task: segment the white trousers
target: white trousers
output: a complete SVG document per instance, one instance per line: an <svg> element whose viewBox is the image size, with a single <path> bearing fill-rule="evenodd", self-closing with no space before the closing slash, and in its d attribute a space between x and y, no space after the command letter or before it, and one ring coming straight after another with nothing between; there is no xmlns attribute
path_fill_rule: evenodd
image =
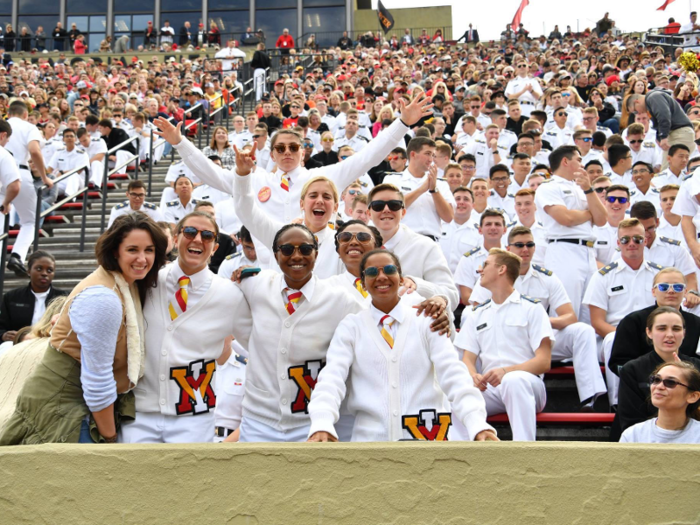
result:
<svg viewBox="0 0 700 525"><path fill-rule="evenodd" d="M121 427L119 438L119 442L124 443L211 443L215 432L214 421L214 411L196 415L197 416L174 416L158 413L136 412L136 417L134 421L124 422Z"/></svg>
<svg viewBox="0 0 700 525"><path fill-rule="evenodd" d="M279 430L257 420L244 416L241 421L239 442L306 442L309 436L309 425L306 425L292 429L286 430ZM341 414L339 421L335 424L335 429L340 442L347 442L351 441L352 432L355 420L355 416L348 414Z"/></svg>
<svg viewBox="0 0 700 525"><path fill-rule="evenodd" d="M266 76L265 69L258 68L254 70L254 84L256 95L256 101L260 101L261 98L265 90Z"/></svg>
<svg viewBox="0 0 700 525"><path fill-rule="evenodd" d="M616 332L610 332L604 339L597 336L598 354L598 358L605 366L605 371L609 401L611 406L618 404L618 393L620 380L618 376L611 371L608 366L608 363L611 356L613 344Z"/></svg>
<svg viewBox="0 0 700 525"><path fill-rule="evenodd" d="M572 359L575 372L575 378L580 400L583 401L595 395L606 393L606 385L603 379L599 364L595 330L591 326L577 321L561 330L555 330L555 342L552 348L552 360Z"/></svg>
<svg viewBox="0 0 700 525"><path fill-rule="evenodd" d="M28 170L20 169L21 183L20 191L13 201L12 204L19 217L20 225L20 229L18 235L13 244L13 248L12 253L17 255L23 262L33 242L35 233L35 228L37 197L36 191L31 174ZM4 214L0 214L0 228L4 228L4 221L9 219Z"/></svg>
<svg viewBox="0 0 700 525"><path fill-rule="evenodd" d="M90 182L94 184L96 187L101 188L104 174L104 161L93 161L90 166Z"/></svg>
<svg viewBox="0 0 700 525"><path fill-rule="evenodd" d="M525 371L513 371L504 375L501 383L496 387L488 386L486 391L482 392L484 398L487 414L492 415L506 412L508 416L514 441L536 441L536 415L544 409L546 402L546 391L544 383L540 377Z"/></svg>
<svg viewBox="0 0 700 525"><path fill-rule="evenodd" d="M135 160L133 160L127 165L124 164L134 155L128 151L122 150L118 150L115 154L116 158L116 162L112 161L109 161L110 170L118 166L121 168L114 174L126 174L128 166L134 165Z"/></svg>
<svg viewBox="0 0 700 525"><path fill-rule="evenodd" d="M561 280L570 299L575 312L580 321L585 322L589 319L588 308L581 309L583 297L590 278L596 270L596 266L594 250L585 246L559 242L548 244L545 256L545 267L553 272Z"/></svg>

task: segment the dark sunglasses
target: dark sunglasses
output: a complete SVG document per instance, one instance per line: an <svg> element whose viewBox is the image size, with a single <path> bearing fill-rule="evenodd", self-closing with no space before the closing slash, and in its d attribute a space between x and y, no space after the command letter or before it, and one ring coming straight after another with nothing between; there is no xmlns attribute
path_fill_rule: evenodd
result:
<svg viewBox="0 0 700 525"><path fill-rule="evenodd" d="M355 189L350 189L349 191L348 189L348 194L352 195L356 195L361 193L361 190Z"/></svg>
<svg viewBox="0 0 700 525"><path fill-rule="evenodd" d="M390 211L395 212L400 210L404 207L404 203L400 200L397 199L393 200L386 201L382 200L375 200L371 202L369 206L372 211L378 212L382 212L387 205Z"/></svg>
<svg viewBox="0 0 700 525"><path fill-rule="evenodd" d="M643 139L635 139L633 140L629 140L629 143L632 144L639 144L643 143Z"/></svg>
<svg viewBox="0 0 700 525"><path fill-rule="evenodd" d="M513 246L519 249L525 248L525 247L529 248L533 248L536 246L535 242L531 241L527 242L520 242L510 243L510 246Z"/></svg>
<svg viewBox="0 0 700 525"><path fill-rule="evenodd" d="M643 236L624 236L619 239L620 244L625 245L629 244L631 240L632 241L636 244L640 245L645 242L643 241L645 240Z"/></svg>
<svg viewBox="0 0 700 525"><path fill-rule="evenodd" d="M297 153L300 149L300 144L296 143L292 143L288 144L278 144L273 147L275 151L280 154L284 154L288 148L291 153Z"/></svg>
<svg viewBox="0 0 700 525"><path fill-rule="evenodd" d="M379 275L379 272L381 269L386 276L394 275L398 273L398 269L396 265L390 264L391 265L386 265L382 267L369 267L365 268L363 273L366 277L375 278Z"/></svg>
<svg viewBox="0 0 700 525"><path fill-rule="evenodd" d="M682 283L676 283L672 284L666 283L658 283L654 286L662 293L668 292L671 287L675 293L682 293L686 289L686 285Z"/></svg>
<svg viewBox="0 0 700 525"><path fill-rule="evenodd" d="M593 140L592 137L582 137L578 140L580 140L587 143L592 141Z"/></svg>
<svg viewBox="0 0 700 525"><path fill-rule="evenodd" d="M679 386L683 386L690 389L688 386L673 379L668 378L664 379L659 375L654 375L649 378L650 385L658 385L663 383L664 387L668 389L673 389Z"/></svg>
<svg viewBox="0 0 700 525"><path fill-rule="evenodd" d="M356 233L343 231L338 236L338 241L341 243L349 243L354 238L356 238L358 242L362 244L367 243L373 241L373 236L366 232L358 232Z"/></svg>
<svg viewBox="0 0 700 525"><path fill-rule="evenodd" d="M316 249L314 245L306 243L296 246L289 244L285 244L278 246L276 251L281 252L283 255L288 257L293 255L293 254L297 248L302 256L308 256L312 254Z"/></svg>
<svg viewBox="0 0 700 525"><path fill-rule="evenodd" d="M190 226L186 226L181 230L183 234L187 239L192 240L196 238L198 233L201 234L202 242L212 242L216 237L216 233L212 231L208 230L198 230L197 228Z"/></svg>
<svg viewBox="0 0 700 525"><path fill-rule="evenodd" d="M607 187L599 187L594 189L594 191L597 193L602 193L606 191L607 189Z"/></svg>
<svg viewBox="0 0 700 525"><path fill-rule="evenodd" d="M564 116L568 115L567 114L566 112L560 112L556 114L557 117Z"/></svg>
<svg viewBox="0 0 700 525"><path fill-rule="evenodd" d="M627 197L608 196L605 198L607 202L612 203L613 203L617 201L621 204L626 204L629 200L629 198Z"/></svg>
<svg viewBox="0 0 700 525"><path fill-rule="evenodd" d="M255 135L253 135L252 137L253 139L257 139L262 135L257 134Z"/></svg>

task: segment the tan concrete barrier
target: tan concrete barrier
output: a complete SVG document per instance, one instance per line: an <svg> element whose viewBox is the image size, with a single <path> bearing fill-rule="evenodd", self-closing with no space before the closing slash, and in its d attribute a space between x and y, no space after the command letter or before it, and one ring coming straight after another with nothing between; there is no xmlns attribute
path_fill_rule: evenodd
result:
<svg viewBox="0 0 700 525"><path fill-rule="evenodd" d="M0 449L0 524L188 524L197 525L220 524L440 524L606 524L699 523L700 446L617 445L589 443L402 443L380 444L286 444L280 445L236 444L135 446L121 445L51 445Z"/></svg>

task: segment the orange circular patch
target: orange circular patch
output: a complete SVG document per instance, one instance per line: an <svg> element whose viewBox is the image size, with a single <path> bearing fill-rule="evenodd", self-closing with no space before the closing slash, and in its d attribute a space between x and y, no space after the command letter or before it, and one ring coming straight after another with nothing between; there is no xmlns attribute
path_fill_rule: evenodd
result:
<svg viewBox="0 0 700 525"><path fill-rule="evenodd" d="M265 202L269 200L271 196L271 188L267 186L261 188L258 194L258 198L260 202Z"/></svg>

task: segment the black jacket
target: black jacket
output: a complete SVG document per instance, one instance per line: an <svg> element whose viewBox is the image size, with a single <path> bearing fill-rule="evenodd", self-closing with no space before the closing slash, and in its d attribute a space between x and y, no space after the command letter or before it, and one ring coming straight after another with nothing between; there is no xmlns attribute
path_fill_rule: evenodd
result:
<svg viewBox="0 0 700 525"><path fill-rule="evenodd" d="M649 307L633 312L624 317L617 326L616 333L609 361L607 365L615 374L619 375L619 368L631 361L653 351L653 347L646 337L646 321L649 314L657 308L656 304ZM700 338L700 317L685 311L681 310L686 326L686 333L679 350L679 355L697 357L696 352Z"/></svg>
<svg viewBox="0 0 700 525"><path fill-rule="evenodd" d="M259 122L265 123L268 127L268 130L270 134L274 131L282 127L283 121L274 115L270 115L268 118L264 116L260 117Z"/></svg>
<svg viewBox="0 0 700 525"><path fill-rule="evenodd" d="M183 46L188 44L188 43L191 39L191 29L189 29L184 26L180 28L179 35L179 43L178 41L179 46ZM189 31L190 35L187 35Z"/></svg>
<svg viewBox="0 0 700 525"><path fill-rule="evenodd" d="M264 51L256 50L254 53L250 64L253 69L264 69L272 67L271 61L268 55Z"/></svg>
<svg viewBox="0 0 700 525"><path fill-rule="evenodd" d="M216 251L212 256L210 261L209 268L213 273L217 273L220 266L227 256L236 252L236 248L235 244L230 236L224 233L219 233L217 239L219 246Z"/></svg>
<svg viewBox="0 0 700 525"><path fill-rule="evenodd" d="M108 136L101 137L105 140L108 150L110 150L114 147L122 143L130 138L128 134L123 130L119 128L112 128L112 130ZM136 152L134 141L120 148L120 150L127 151L133 154L137 153Z"/></svg>
<svg viewBox="0 0 700 525"><path fill-rule="evenodd" d="M35 301L35 297L31 290L31 285L27 285L22 287L6 292L3 297L0 309L0 339L6 331L15 331L31 325L34 312ZM68 292L57 288L51 287L50 291L46 299L47 304L56 297L69 294Z"/></svg>
<svg viewBox="0 0 700 525"><path fill-rule="evenodd" d="M620 371L620 380L618 406L615 421L611 430L611 441L618 441L623 431L633 425L644 421L656 415L657 410L650 402L650 390L649 377L656 367L664 361L654 350L625 364ZM700 369L700 359L693 357L683 356L682 360L693 364Z"/></svg>
<svg viewBox="0 0 700 525"><path fill-rule="evenodd" d="M328 154L323 151L321 151L310 158L318 162L323 166L327 166L338 163L338 155L336 151L331 150Z"/></svg>

